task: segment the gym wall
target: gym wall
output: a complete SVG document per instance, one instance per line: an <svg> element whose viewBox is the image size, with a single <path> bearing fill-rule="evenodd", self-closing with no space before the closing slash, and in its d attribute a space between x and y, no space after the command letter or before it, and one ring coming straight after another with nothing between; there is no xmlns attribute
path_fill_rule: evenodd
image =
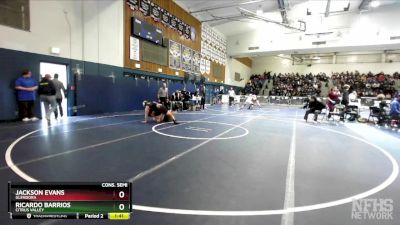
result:
<svg viewBox="0 0 400 225"><path fill-rule="evenodd" d="M225 78L227 83L234 85L243 87L250 78L252 67L249 67L249 65L246 65L236 59L232 58L228 58L227 63ZM235 81L235 73L240 73L241 79L244 79L240 81Z"/></svg>
<svg viewBox="0 0 400 225"><path fill-rule="evenodd" d="M140 61L130 60L129 55L129 40L131 33L131 17L135 17L141 20L143 20L155 26L163 31L163 36L169 39L179 43L200 52L201 44L201 23L178 5L173 0L151 0L153 2L180 19L187 24L195 28L196 32L196 37L194 41L182 37L175 31L169 28L167 28L160 22L156 22L150 17L144 17L139 10L132 10L127 3L124 7L124 65L128 68L135 69L135 64L139 63L141 66L140 70L158 73L158 69L161 68L164 74L168 75L175 76L177 71L179 77L183 77L184 71L177 70L170 68L167 66L143 61L141 54L140 56ZM210 82L216 82L218 83L225 82L225 66L222 66L222 76L214 76L213 71L214 66L221 66L211 61L211 74L207 77ZM144 40L140 40L140 45L143 45Z"/></svg>
<svg viewBox="0 0 400 225"><path fill-rule="evenodd" d="M30 69L35 79L40 80L40 62L67 64L68 86L76 86L76 99L73 91L69 88L68 99L68 115L73 115L74 100L79 108L76 115L82 115L117 112L139 109L143 109L141 103L144 99L154 100L160 83L156 79L180 80L179 82L170 84L170 91L181 89L185 86L188 91L195 91L195 85L190 82L182 84L182 71L178 77L164 69L162 74L157 72L157 65L146 64L139 70L124 66L124 11L127 5L125 0L60 0L56 1L30 1L30 32L0 25L0 66L1 70L0 83L0 121L17 119L17 107L14 86L15 79L19 77L23 69ZM151 78L149 84L143 85L143 81L136 81L131 77L124 77L125 73L140 75ZM172 12L183 10L172 1L162 0L157 3L170 8ZM84 70L84 74L78 82L74 84L74 69L77 65ZM56 47L61 49L59 56L50 54L50 47ZM183 43L199 51L200 41L191 44ZM208 85L219 86L220 82L213 83L212 76ZM36 104L36 115L40 115L40 104ZM197 38L200 38L201 27L197 27ZM197 23L192 22L184 21L192 25ZM115 75L115 82L110 76ZM174 40L182 42L179 38Z"/></svg>

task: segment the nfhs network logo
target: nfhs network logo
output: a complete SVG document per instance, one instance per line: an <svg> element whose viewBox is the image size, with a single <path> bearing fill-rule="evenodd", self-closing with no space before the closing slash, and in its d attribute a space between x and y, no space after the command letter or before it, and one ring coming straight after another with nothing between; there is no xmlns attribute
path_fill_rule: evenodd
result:
<svg viewBox="0 0 400 225"><path fill-rule="evenodd" d="M393 220L393 200L391 199L359 199L361 200L357 200L353 201L352 206L352 211L351 218L357 220Z"/></svg>

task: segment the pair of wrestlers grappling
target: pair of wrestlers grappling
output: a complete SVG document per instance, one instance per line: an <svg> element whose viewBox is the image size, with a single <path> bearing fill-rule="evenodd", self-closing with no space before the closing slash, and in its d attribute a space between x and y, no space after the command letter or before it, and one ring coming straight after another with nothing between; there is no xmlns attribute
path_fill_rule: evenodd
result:
<svg viewBox="0 0 400 225"><path fill-rule="evenodd" d="M148 117L152 117L154 121L158 123L165 122L171 122L171 121L175 124L179 124L176 120L172 111L167 109L164 105L156 102L152 102L146 100L142 102L145 109L144 117L145 116L143 123L147 123ZM244 104L240 109L244 108L247 104L249 105L249 109L251 109L255 103L256 104L260 107L260 104L258 100L257 101L257 96L255 95L250 94L247 98Z"/></svg>
<svg viewBox="0 0 400 225"><path fill-rule="evenodd" d="M143 105L145 109L145 117L143 123L147 123L148 117L152 117L154 121L158 123L165 122L171 122L171 121L175 124L179 124L176 120L172 111L167 109L164 105L156 102L144 101L143 100Z"/></svg>

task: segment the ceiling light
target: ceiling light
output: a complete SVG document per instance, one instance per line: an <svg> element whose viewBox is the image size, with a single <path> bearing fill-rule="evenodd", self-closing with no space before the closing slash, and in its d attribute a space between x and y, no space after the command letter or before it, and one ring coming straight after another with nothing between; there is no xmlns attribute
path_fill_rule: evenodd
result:
<svg viewBox="0 0 400 225"><path fill-rule="evenodd" d="M380 7L380 2L376 0L375 0L371 2L370 1L370 6L374 8L378 7L379 5Z"/></svg>

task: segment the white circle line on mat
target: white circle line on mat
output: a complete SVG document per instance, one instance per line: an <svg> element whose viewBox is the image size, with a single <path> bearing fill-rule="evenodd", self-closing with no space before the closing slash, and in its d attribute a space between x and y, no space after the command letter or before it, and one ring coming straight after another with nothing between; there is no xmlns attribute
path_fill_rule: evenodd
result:
<svg viewBox="0 0 400 225"><path fill-rule="evenodd" d="M131 205L134 210L169 214L192 215L215 216L250 216L273 215L288 214L286 213L301 212L315 210L337 206L352 202L353 201L365 198L381 191L393 183L399 173L399 166L397 162L391 154L382 148L359 137L335 130L307 124L302 124L330 132L337 133L342 135L362 142L373 147L381 152L388 158L392 165L392 171L387 179L377 186L364 192L348 197L337 200L327 202L284 209L267 210L237 211L207 210L201 210L181 209L157 207L138 205ZM12 150L16 144L26 137L40 130L42 129L39 129L26 134L15 140L6 150L5 157L6 162L10 169L23 179L30 182L40 182L21 170L17 165L15 165L11 157ZM288 122L284 120L270 119L273 121Z"/></svg>
<svg viewBox="0 0 400 225"><path fill-rule="evenodd" d="M157 130L157 127L164 125L166 123L158 124L153 126L152 129L155 133L165 136L182 139L199 140L206 140L210 139L217 140L225 140L239 138L243 137L249 134L249 132L246 128L232 124L226 123L217 122L207 121L179 121L183 123L189 123L187 124L194 123L201 123L218 124L235 127L241 129L245 132L242 134L234 136L222 137L216 137L218 138L210 137L211 138L205 137L196 137L184 136L168 134Z"/></svg>

